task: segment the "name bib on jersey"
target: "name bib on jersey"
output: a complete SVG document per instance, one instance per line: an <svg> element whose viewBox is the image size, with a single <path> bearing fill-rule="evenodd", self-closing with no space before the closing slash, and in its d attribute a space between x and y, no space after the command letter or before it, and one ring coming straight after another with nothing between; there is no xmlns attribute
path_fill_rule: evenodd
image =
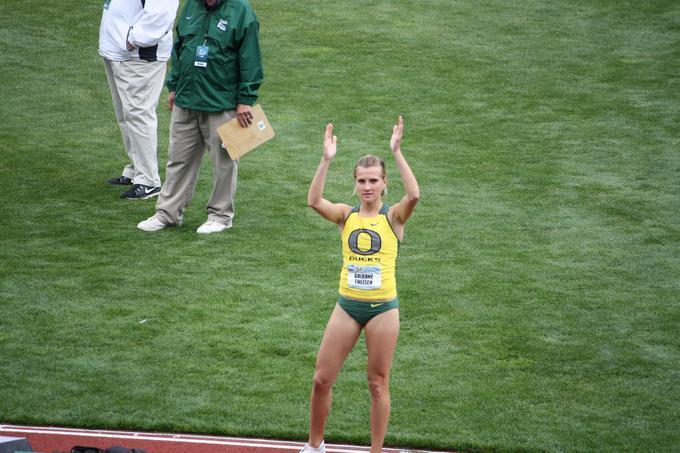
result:
<svg viewBox="0 0 680 453"><path fill-rule="evenodd" d="M347 283L349 288L366 290L377 289L381 288L381 270L380 266L358 266L351 264L348 267L348 281Z"/></svg>

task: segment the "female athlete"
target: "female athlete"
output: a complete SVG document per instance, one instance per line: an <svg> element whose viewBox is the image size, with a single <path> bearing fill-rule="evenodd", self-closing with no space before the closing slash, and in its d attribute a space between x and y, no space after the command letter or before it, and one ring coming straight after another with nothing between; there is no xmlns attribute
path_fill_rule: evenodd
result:
<svg viewBox="0 0 680 453"><path fill-rule="evenodd" d="M343 263L339 288L339 298L326 327L317 357L310 404L310 430L308 442L302 450L303 453L322 453L326 451L323 440L325 424L331 408L332 387L343 364L364 329L368 354L367 373L371 397L371 453L379 453L382 448L390 414L389 375L399 330L399 314L395 275L398 246L403 237L405 223L412 214L419 199L419 189L415 177L402 154L400 146L404 124L401 115L394 127L390 142L392 154L401 175L406 195L397 203L389 207L382 200L387 184L384 162L375 156L368 155L361 158L354 168L355 190L361 202L357 207L331 202L323 198L325 179L330 163L336 154L337 137L333 135L333 124L328 124L325 131L323 155L308 192L308 205L326 219L338 225L342 241Z"/></svg>

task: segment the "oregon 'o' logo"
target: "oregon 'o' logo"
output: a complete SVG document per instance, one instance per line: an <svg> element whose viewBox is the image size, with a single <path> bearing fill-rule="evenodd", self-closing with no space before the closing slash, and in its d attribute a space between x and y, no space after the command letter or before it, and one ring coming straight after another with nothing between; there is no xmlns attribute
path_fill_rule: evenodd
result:
<svg viewBox="0 0 680 453"><path fill-rule="evenodd" d="M351 251L357 254L362 255L371 255L376 253L380 251L381 247L381 239L380 235L376 232L372 230L366 229L358 229L351 232L348 239L348 245ZM362 234L368 234L370 237L370 248L367 250L363 250L359 248L358 244L359 236Z"/></svg>

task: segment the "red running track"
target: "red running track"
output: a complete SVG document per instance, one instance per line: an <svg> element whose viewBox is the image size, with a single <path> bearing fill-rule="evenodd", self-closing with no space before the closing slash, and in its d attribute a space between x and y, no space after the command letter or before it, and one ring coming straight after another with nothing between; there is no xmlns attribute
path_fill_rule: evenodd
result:
<svg viewBox="0 0 680 453"><path fill-rule="evenodd" d="M149 453L270 453L299 452L304 443L299 442L212 436L182 434L76 429L69 428L8 425L0 424L0 436L27 438L34 452L51 453L68 453L75 445L95 447L103 449L117 445L129 448L140 448ZM345 445L327 444L326 448L329 453L362 453L370 451L368 447ZM418 452L418 450L382 449L386 453Z"/></svg>

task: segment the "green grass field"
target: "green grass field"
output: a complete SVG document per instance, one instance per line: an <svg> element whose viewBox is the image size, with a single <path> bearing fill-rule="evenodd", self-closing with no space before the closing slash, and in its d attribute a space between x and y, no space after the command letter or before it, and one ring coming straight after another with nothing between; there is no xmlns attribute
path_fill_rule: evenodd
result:
<svg viewBox="0 0 680 453"><path fill-rule="evenodd" d="M402 331L393 369L391 421L387 445L482 451L680 451L680 3L671 1L470 1L360 0L301 2L251 0L260 18L266 76L260 99L277 133L276 139L241 160L234 229L219 235L196 235L212 183L207 159L183 226L151 234L138 231L135 224L153 214L154 201L126 202L104 179L118 175L126 161L97 47L101 2L2 0L0 7L0 194L0 418L1 422L231 434L304 440L307 432L308 400L316 351L337 290L340 255L337 229L306 207L306 191L320 157L323 127L333 120L340 146L327 182L328 199L351 202L353 163L367 151L388 158L389 203L403 193L389 150L390 128L399 113L406 117L404 152L420 182L422 198L402 242L398 273L402 311ZM365 346L354 350L337 382L326 440L367 443L369 399L365 376ZM163 92L159 109L159 161L165 165L169 117Z"/></svg>

